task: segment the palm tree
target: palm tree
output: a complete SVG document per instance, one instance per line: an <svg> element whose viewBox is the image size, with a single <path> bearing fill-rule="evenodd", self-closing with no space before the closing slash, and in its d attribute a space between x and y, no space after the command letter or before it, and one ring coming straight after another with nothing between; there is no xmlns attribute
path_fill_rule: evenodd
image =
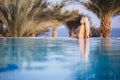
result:
<svg viewBox="0 0 120 80"><path fill-rule="evenodd" d="M100 37L100 29L95 27L96 26L91 25L90 30L90 37Z"/></svg>
<svg viewBox="0 0 120 80"><path fill-rule="evenodd" d="M101 20L100 28L101 32L101 37L109 37L111 32L111 18L114 16L118 15L120 12L120 0L88 0L87 2L83 3L88 10L90 10L96 14Z"/></svg>
<svg viewBox="0 0 120 80"><path fill-rule="evenodd" d="M57 30L56 32L57 28L56 26L58 26L62 24L66 24L67 22L67 25L69 21L69 24L71 20L73 20L78 17L79 14L78 11L74 10L76 11L70 11L66 10L63 12L64 7L66 6L65 3L57 4L57 3L54 5L52 5L52 9L51 7L48 11L47 9L46 16L48 17L48 21L50 19L54 20L53 21L53 25L52 28L53 26L53 31L52 36L55 37L57 36ZM71 33L72 29L70 26L68 26L70 30ZM50 20L50 21L51 21L52 20ZM74 27L75 27L75 26L74 25Z"/></svg>
<svg viewBox="0 0 120 80"><path fill-rule="evenodd" d="M10 36L15 37L20 37L25 36L25 33L31 31L32 34L33 30L32 32L33 29L39 30L38 29L40 30L40 28L37 28L40 26L35 27L34 22L35 20L32 19L30 15L32 14L30 13L36 12L36 14L38 10L39 14L43 12L44 8L45 10L47 6L45 5L47 5L45 1L41 0L0 0L0 19L3 23L4 24L6 25L6 28L10 35Z"/></svg>
<svg viewBox="0 0 120 80"><path fill-rule="evenodd" d="M0 37L3 37L3 24L1 20L0 23Z"/></svg>
<svg viewBox="0 0 120 80"><path fill-rule="evenodd" d="M69 11L66 11L62 13L62 9L65 5L64 3L58 4L60 5L57 4L53 6L51 7L53 8L48 8L49 3L45 3L47 2L44 0L0 0L0 19L3 23L4 24L6 25L6 30L9 34L9 36L14 37L25 37L34 36L38 34L42 31L46 31L51 26L57 26L62 24L66 22L64 21L67 20L71 18L71 13L66 13Z"/></svg>
<svg viewBox="0 0 120 80"><path fill-rule="evenodd" d="M67 24L65 23L76 18L77 16L78 18L78 11L63 11L63 9L65 5L65 3L57 4L52 6L52 8L48 8L49 3L45 3L47 2L44 0L0 0L0 19L6 26L5 34L6 33L8 34L3 36L20 37L24 37L35 36L41 32L44 31L49 30L47 29L51 26L55 27L60 25L63 24ZM57 29L54 29L55 33L56 32L55 30ZM1 31L0 33L1 35Z"/></svg>
<svg viewBox="0 0 120 80"><path fill-rule="evenodd" d="M75 19L69 20L66 22L66 26L67 25L69 29L69 33L70 37L73 37L74 35L74 33L78 26L80 26L80 19L82 16L83 15L78 15Z"/></svg>

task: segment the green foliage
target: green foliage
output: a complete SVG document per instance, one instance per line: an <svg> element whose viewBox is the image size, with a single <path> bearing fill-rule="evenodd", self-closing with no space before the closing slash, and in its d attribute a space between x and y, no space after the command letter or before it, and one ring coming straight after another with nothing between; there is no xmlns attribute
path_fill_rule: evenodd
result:
<svg viewBox="0 0 120 80"><path fill-rule="evenodd" d="M101 20L100 28L101 34L100 32L101 36L102 37L109 37L111 32L111 18L114 16L119 15L120 11L120 0L88 0L87 2L83 3L88 10L90 10L96 14Z"/></svg>
<svg viewBox="0 0 120 80"><path fill-rule="evenodd" d="M68 27L70 31L75 31L75 28L76 30L79 25L80 27L80 20L83 15L77 15L77 17L75 19L69 20L66 22L66 24Z"/></svg>
<svg viewBox="0 0 120 80"><path fill-rule="evenodd" d="M35 35L36 35L42 31L44 31L48 30L48 27L53 26L53 27L58 26L67 22L67 21L75 19L78 15L78 11L71 11L73 12L68 11L62 12L63 9L65 5L65 3L57 4L53 5L52 7L48 7L50 3L47 3L46 0L0 0L0 19L2 23L6 25L6 27L4 31L6 34L10 34L8 35L2 35L5 37L9 36L12 37L28 37L34 34ZM3 34L1 31L0 34Z"/></svg>
<svg viewBox="0 0 120 80"><path fill-rule="evenodd" d="M120 0L88 0L88 2L84 3L83 3L87 9L92 11L100 18L104 17L105 16L109 16L109 17L117 15L119 12L120 14Z"/></svg>
<svg viewBox="0 0 120 80"><path fill-rule="evenodd" d="M95 27L92 25L91 24L90 31L90 37L100 37L100 29Z"/></svg>
<svg viewBox="0 0 120 80"><path fill-rule="evenodd" d="M11 37L15 37L30 36L28 35L29 33L31 34L35 33L35 32L43 30L43 28L42 30L40 26L41 25L37 26L36 27L37 23L34 18L35 17L39 16L38 15L43 16L42 13L43 15L43 11L47 8L47 5L45 1L41 0L0 0L0 19L3 23L4 24L6 25L6 31L8 31ZM39 20L41 20L40 18ZM27 36L26 34L27 33Z"/></svg>

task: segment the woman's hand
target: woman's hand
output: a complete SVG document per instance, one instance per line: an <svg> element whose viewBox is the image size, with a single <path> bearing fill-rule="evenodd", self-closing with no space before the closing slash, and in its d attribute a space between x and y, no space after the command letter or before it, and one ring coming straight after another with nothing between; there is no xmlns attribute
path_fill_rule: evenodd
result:
<svg viewBox="0 0 120 80"><path fill-rule="evenodd" d="M85 16L84 18L85 24L88 23L88 18Z"/></svg>

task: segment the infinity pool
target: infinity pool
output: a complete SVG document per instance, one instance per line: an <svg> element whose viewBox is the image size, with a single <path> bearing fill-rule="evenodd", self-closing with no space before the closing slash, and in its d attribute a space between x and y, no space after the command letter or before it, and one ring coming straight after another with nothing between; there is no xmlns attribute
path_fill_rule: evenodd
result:
<svg viewBox="0 0 120 80"><path fill-rule="evenodd" d="M73 39L69 38L54 38L56 39L50 38L0 38L0 80L120 80L120 38L108 38L104 39L98 38L92 38L84 40Z"/></svg>

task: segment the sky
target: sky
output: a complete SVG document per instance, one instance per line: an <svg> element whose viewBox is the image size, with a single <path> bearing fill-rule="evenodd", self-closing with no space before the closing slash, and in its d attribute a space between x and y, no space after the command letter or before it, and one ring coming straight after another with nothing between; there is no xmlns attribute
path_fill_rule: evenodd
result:
<svg viewBox="0 0 120 80"><path fill-rule="evenodd" d="M86 16L90 17L90 21L92 21L93 25L95 25L97 27L101 26L100 25L100 20L93 12L89 11L84 7L79 4L80 5L75 5L77 4L73 5L75 4L71 5L70 5L66 7L66 9L73 10L80 10L78 11L82 14L88 15ZM117 17L113 17L112 20L112 25L111 23L112 28L120 28L120 16L115 16ZM59 3L63 0L49 0L50 2L55 3L57 2L55 1L59 1Z"/></svg>

